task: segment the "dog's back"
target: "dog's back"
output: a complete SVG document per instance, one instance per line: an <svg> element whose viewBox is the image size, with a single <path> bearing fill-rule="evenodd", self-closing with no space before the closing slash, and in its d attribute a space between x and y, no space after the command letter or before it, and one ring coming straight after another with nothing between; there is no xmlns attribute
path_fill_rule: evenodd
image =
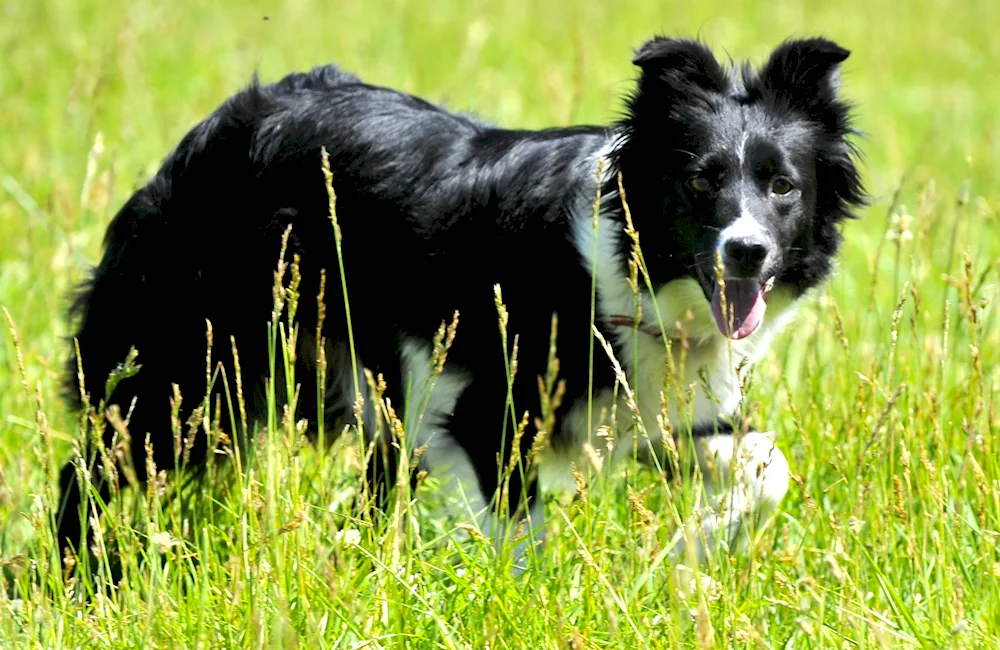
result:
<svg viewBox="0 0 1000 650"><path fill-rule="evenodd" d="M366 368L384 377L394 404L404 401L403 350L408 334L428 342L442 321L461 311L464 333L450 354L459 367L484 369L490 380L467 392L457 415L474 429L485 412L503 413L506 379L492 288L499 282L510 294L517 325L544 333L522 344L522 369L544 375L551 313L582 322L587 315L590 280L567 236L568 206L592 191L591 153L607 140L603 129L589 127L536 132L503 131L449 112L413 96L367 84L331 65L263 86L255 82L232 97L185 136L154 177L123 206L108 228L104 256L74 304L84 390L95 408L105 398L105 380L135 347L140 371L117 385L111 400L130 415L131 448L139 480L145 480L145 436L149 432L158 470L175 466L171 413L174 385L181 387L183 402L178 410L183 434L194 438L186 454L190 465L201 463L207 450L205 435L189 431L185 421L206 396L208 374L221 365L232 389L235 367L230 338L236 342L251 422L267 414L261 379L269 371L266 329L273 307L273 276L284 232L291 226L285 261L300 254L301 281L298 314L303 351L297 371L299 416L314 422L318 409L350 419L352 398L349 364L332 362L329 386L317 392L314 331L321 270L327 274L326 325L328 357L346 362L347 327L335 240L321 168L320 148L328 151L343 233L356 352ZM79 539L79 493L72 464L63 468L62 487L68 499L59 538ZM66 392L73 409L83 407L75 355L66 366ZM223 425L240 422L218 378L209 400L220 399ZM543 301L530 297L545 291L544 278L560 273L562 290ZM482 463L495 465L495 444L491 435L482 440ZM372 466L372 481L395 472L392 458L388 467ZM215 332L211 360L206 368L207 324ZM530 407L539 399L532 383L521 402Z"/></svg>

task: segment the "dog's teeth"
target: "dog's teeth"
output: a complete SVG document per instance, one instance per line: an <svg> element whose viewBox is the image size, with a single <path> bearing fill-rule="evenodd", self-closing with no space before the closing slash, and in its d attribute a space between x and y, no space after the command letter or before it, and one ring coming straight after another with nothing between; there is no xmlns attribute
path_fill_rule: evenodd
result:
<svg viewBox="0 0 1000 650"><path fill-rule="evenodd" d="M772 290L775 283L775 278L776 277L772 276L766 280L762 288L762 294L766 295Z"/></svg>

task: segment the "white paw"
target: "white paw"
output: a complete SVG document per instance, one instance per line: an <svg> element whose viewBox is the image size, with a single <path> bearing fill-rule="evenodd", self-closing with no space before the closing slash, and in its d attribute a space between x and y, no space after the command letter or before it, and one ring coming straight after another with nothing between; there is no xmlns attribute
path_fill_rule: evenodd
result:
<svg viewBox="0 0 1000 650"><path fill-rule="evenodd" d="M698 463L702 474L707 505L694 514L685 527L678 532L672 554L676 562L685 559L705 564L711 552L746 552L753 537L764 525L775 511L787 492L790 479L790 471L786 458L770 439L773 435L752 431L742 436L734 453L735 436L726 435L709 436L695 441Z"/></svg>

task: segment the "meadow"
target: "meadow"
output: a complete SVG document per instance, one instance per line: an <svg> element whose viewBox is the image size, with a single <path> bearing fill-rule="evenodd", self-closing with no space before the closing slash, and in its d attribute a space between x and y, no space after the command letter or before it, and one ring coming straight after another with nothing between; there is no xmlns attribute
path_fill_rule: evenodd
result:
<svg viewBox="0 0 1000 650"><path fill-rule="evenodd" d="M996 304L1000 265L1000 47L1000 4L992 0L667 2L475 1L243 1L5 0L0 9L0 350L0 648L570 648L1000 648L1000 328ZM387 518L374 523L358 510L358 457L349 440L324 454L301 439L293 419L276 414L255 458L214 462L200 483L166 475L145 492L126 491L107 515L94 567L63 567L50 528L56 496L55 474L81 436L81 419L59 403L58 373L71 352L65 313L68 293L98 258L107 222L187 130L258 72L263 80L335 61L371 82L396 87L507 126L532 127L613 121L633 77L631 50L654 32L701 37L717 51L758 61L785 37L822 34L853 50L843 69L844 92L856 105L871 206L844 227L846 242L834 279L814 294L753 374L749 411L756 428L774 432L795 476L780 511L745 557L718 555L699 574L670 566L664 549L697 503L693 489L630 463L587 486L575 499L549 502L546 539L522 574L467 522L434 510L443 497L433 476L425 480L415 504L402 488ZM124 577L114 590L105 586L112 556Z"/></svg>

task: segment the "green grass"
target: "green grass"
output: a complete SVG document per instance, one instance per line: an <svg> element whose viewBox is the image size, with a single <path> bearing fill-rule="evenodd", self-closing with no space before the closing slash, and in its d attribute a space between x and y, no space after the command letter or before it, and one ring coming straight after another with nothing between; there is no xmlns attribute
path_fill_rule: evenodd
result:
<svg viewBox="0 0 1000 650"><path fill-rule="evenodd" d="M5 323L0 361L0 647L335 647L560 648L711 647L764 648L999 647L1000 632L1000 446L997 441L1000 331L996 309L1000 231L1000 89L996 81L1000 4L991 0L833 3L754 0L750 2L502 3L440 1L162 3L82 0L6 0L0 10L0 298L16 328L24 374ZM178 500L128 492L111 514L105 544L122 550L125 579L116 593L79 600L96 578L85 571L64 589L46 522L54 499L53 467L68 458L79 422L57 402L57 373L66 357L65 295L97 255L108 218L187 130L259 69L264 80L332 60L374 82L395 86L508 125L529 127L612 120L632 76L629 52L654 30L702 36L717 50L758 60L787 35L825 34L854 51L844 68L845 93L857 103L873 206L846 228L847 242L836 277L814 297L754 374L753 419L758 428L774 431L797 477L775 521L746 558L723 559L704 570L713 582L697 595L675 578L661 553L674 532L678 486L628 464L573 504L551 504L544 559L515 579L509 560L450 519L402 500L378 528L357 515L358 459L349 443L323 458L276 414L267 442L250 465L217 463ZM420 497L431 505L442 497L431 481Z"/></svg>

